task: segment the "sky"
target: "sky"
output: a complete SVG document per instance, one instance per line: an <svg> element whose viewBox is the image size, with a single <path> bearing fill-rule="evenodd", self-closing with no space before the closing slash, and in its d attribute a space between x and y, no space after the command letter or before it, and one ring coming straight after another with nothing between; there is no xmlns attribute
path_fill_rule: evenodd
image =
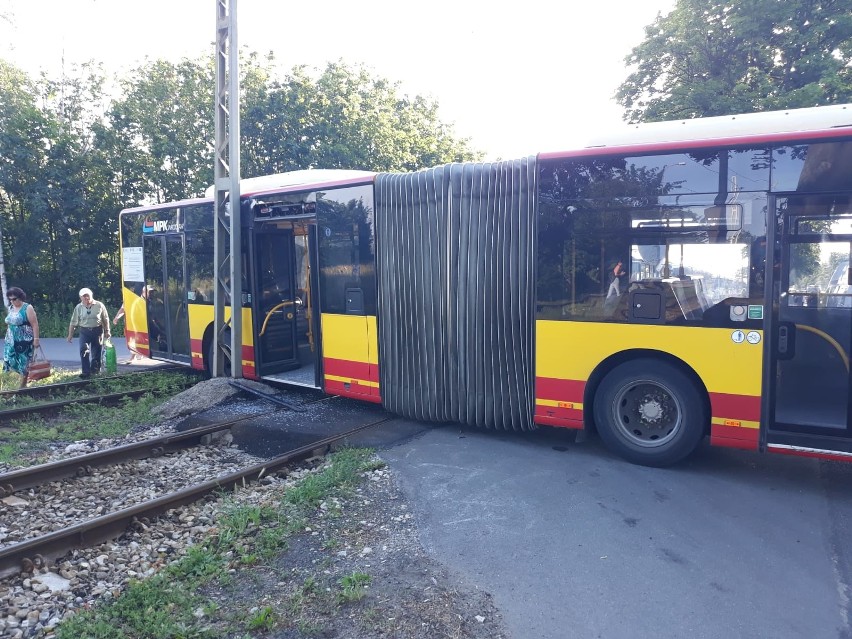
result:
<svg viewBox="0 0 852 639"><path fill-rule="evenodd" d="M539 152L570 149L622 125L622 110L612 97L629 72L623 60L644 37L644 27L672 9L676 0L527 0L513 4L481 0L434 0L418 3L391 0L288 2L277 0L238 0L238 44L262 53L272 51L285 70L300 64L321 68L328 60L365 65L373 74L401 84L401 93L426 95L438 101L440 119L453 125L456 136L470 138L473 147L485 153L485 160L509 159ZM118 73L147 58L177 61L183 56L197 57L214 50L216 0L0 0L0 39L0 57L33 74L43 71L55 76L75 63L93 60Z"/></svg>

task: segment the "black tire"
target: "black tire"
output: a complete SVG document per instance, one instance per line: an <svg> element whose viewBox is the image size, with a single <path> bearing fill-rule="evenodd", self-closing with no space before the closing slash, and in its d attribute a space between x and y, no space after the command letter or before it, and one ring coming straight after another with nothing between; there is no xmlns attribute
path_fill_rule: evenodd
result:
<svg viewBox="0 0 852 639"><path fill-rule="evenodd" d="M599 433L608 449L634 463L658 467L672 465L684 459L696 449L705 435L708 418L702 395L694 383L674 365L655 359L637 359L618 366L603 378L594 399L594 418Z"/></svg>
<svg viewBox="0 0 852 639"><path fill-rule="evenodd" d="M216 344L215 337L209 340L205 363L205 368L207 373L212 376L213 373L212 368L213 358ZM231 377L231 363L230 358L226 357L223 368L224 376ZM230 341L230 331L226 331L223 337L226 341Z"/></svg>

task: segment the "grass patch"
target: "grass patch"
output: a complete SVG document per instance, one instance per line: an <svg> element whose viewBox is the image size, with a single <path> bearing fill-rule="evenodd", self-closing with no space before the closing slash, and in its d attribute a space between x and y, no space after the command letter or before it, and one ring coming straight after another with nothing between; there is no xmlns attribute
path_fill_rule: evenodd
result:
<svg viewBox="0 0 852 639"><path fill-rule="evenodd" d="M60 417L48 420L38 416L14 421L16 429L0 434L0 463L14 464L23 462L50 443L119 437L125 436L135 428L159 420L152 413L152 409L173 395L186 388L188 377L180 373L170 372L157 372L98 380L94 385L95 391L90 385L85 392L77 391L63 395L61 399L71 399L95 393L103 394L147 387L151 392L137 399L126 398L117 406L108 407L92 404L72 406L65 409ZM24 397L15 397L15 406L21 407L39 404L43 401Z"/></svg>
<svg viewBox="0 0 852 639"><path fill-rule="evenodd" d="M250 631L257 630L262 630L269 631L276 625L276 616L271 606L264 606L252 614L248 620L247 627Z"/></svg>
<svg viewBox="0 0 852 639"><path fill-rule="evenodd" d="M187 582L173 582L167 573L162 573L142 582L132 582L121 596L110 605L97 607L96 611L79 614L58 626L57 635L59 639L124 639L135 636L140 639L171 638L199 639L218 636L209 629L199 624L193 612L204 604L203 599L187 587Z"/></svg>
<svg viewBox="0 0 852 639"><path fill-rule="evenodd" d="M28 386L40 386L71 381L78 378L78 372L59 368L53 368L50 376L40 380L29 381ZM0 372L0 391L7 390L18 390L21 378L17 373L11 372ZM1 403L7 400L0 400Z"/></svg>
<svg viewBox="0 0 852 639"><path fill-rule="evenodd" d="M341 590L338 594L338 603L348 603L361 600L365 595L365 590L371 581L371 577L364 573L358 572L354 572L338 580Z"/></svg>
<svg viewBox="0 0 852 639"><path fill-rule="evenodd" d="M351 492L360 482L360 473L382 467L382 462L368 460L356 449L344 449L334 455L335 463L326 472L306 477L296 490L288 491L285 500L290 504L301 507L316 508L328 497L332 495L330 488L334 487L339 495L348 496Z"/></svg>
<svg viewBox="0 0 852 639"><path fill-rule="evenodd" d="M276 507L241 506L233 497L223 504L218 522L218 534L191 548L186 555L149 580L134 583L115 601L79 614L57 627L57 639L116 639L130 637L141 639L164 639L178 637L191 639L221 636L235 632L268 632L278 627L292 627L311 634L319 633L319 628L300 616L304 601L319 596L320 588L314 579L307 580L290 606L277 611L268 606L260 606L249 614L231 609L197 593L205 586L223 588L232 580L227 571L235 565L249 565L286 547L288 538L304 529L306 519L324 500L349 494L360 481L362 472L382 466L374 460L372 451L361 449L345 449L331 455L328 466L285 491ZM362 573L353 573L340 580L340 591L329 605L340 605L361 599L371 577ZM199 609L205 613L201 618L195 614Z"/></svg>

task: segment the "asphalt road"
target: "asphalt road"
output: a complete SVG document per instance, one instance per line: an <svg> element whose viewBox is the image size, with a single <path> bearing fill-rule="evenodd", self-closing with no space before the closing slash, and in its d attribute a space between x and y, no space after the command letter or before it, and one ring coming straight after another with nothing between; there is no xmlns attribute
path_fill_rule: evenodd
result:
<svg viewBox="0 0 852 639"><path fill-rule="evenodd" d="M401 479L419 520L425 547L470 584L491 592L514 639L621 638L849 638L852 612L852 465L708 448L673 469L652 469L629 464L609 454L596 439L574 444L560 431L548 430L517 436L465 431L451 425L424 431L421 435L380 452Z"/></svg>

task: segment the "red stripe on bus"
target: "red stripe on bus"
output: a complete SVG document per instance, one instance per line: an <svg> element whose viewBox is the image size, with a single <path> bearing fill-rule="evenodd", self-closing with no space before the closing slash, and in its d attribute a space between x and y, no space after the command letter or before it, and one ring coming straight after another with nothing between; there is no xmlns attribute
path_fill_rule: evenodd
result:
<svg viewBox="0 0 852 639"><path fill-rule="evenodd" d="M780 447L774 447L770 444L766 449L770 452L779 454L837 461L849 463L852 459L849 455L833 454L829 452L823 452L811 450L803 450Z"/></svg>
<svg viewBox="0 0 852 639"><path fill-rule="evenodd" d="M146 357L150 356L149 337L147 332L129 330L125 330L125 338L126 344L129 340L133 340L135 345L133 350ZM130 348L129 343L127 348Z"/></svg>
<svg viewBox="0 0 852 639"><path fill-rule="evenodd" d="M575 408L571 406L551 406L538 404L535 408L535 415L544 417L564 419L583 422L583 410L580 408Z"/></svg>
<svg viewBox="0 0 852 639"><path fill-rule="evenodd" d="M375 364L330 358L324 358L323 362L325 374L340 377L347 377L379 383L378 372L378 366Z"/></svg>
<svg viewBox="0 0 852 639"><path fill-rule="evenodd" d="M204 363L203 343L202 339L190 338L191 362L191 368L198 370L204 370L205 366Z"/></svg>
<svg viewBox="0 0 852 639"><path fill-rule="evenodd" d="M126 339L134 339L137 345L143 345L147 347L149 344L149 336L147 332L135 331L125 331L126 335L125 334Z"/></svg>
<svg viewBox="0 0 852 639"><path fill-rule="evenodd" d="M536 413L533 420L537 424L558 427L583 430L584 424L582 417L578 419L561 415L551 415L538 409L551 407L537 407Z"/></svg>
<svg viewBox="0 0 852 639"><path fill-rule="evenodd" d="M709 395L711 403L711 411L713 416L719 418L744 420L756 422L760 422L760 408L761 398L758 396L750 396L720 393L711 393Z"/></svg>
<svg viewBox="0 0 852 639"><path fill-rule="evenodd" d="M793 143L797 141L830 139L850 136L850 128L845 128L817 131L787 132L751 135L744 135L736 137L715 138L657 143L640 143L632 145L620 145L593 147L561 152L547 152L538 154L538 160L580 158L610 155L628 155L633 156L666 151L680 151L703 148L713 148L723 146L748 145L759 145L777 142Z"/></svg>
<svg viewBox="0 0 852 639"><path fill-rule="evenodd" d="M378 390L373 387L361 385L356 381L349 383L345 383L340 381L325 379L325 392L331 394L349 397L374 403L381 403L381 398L378 394ZM370 394L375 392L377 394Z"/></svg>
<svg viewBox="0 0 852 639"><path fill-rule="evenodd" d="M583 403L584 394L586 383L585 381L563 379L544 377L536 377L535 397L539 399L545 399L555 401L569 401L579 403Z"/></svg>
<svg viewBox="0 0 852 639"><path fill-rule="evenodd" d="M242 355L242 365L243 377L253 379L257 379L256 363L254 357L254 345L242 345L241 349Z"/></svg>
<svg viewBox="0 0 852 639"><path fill-rule="evenodd" d="M736 448L748 450L757 450L759 439L759 429L726 426L717 424L711 424L711 434L710 439L711 445L715 446Z"/></svg>

